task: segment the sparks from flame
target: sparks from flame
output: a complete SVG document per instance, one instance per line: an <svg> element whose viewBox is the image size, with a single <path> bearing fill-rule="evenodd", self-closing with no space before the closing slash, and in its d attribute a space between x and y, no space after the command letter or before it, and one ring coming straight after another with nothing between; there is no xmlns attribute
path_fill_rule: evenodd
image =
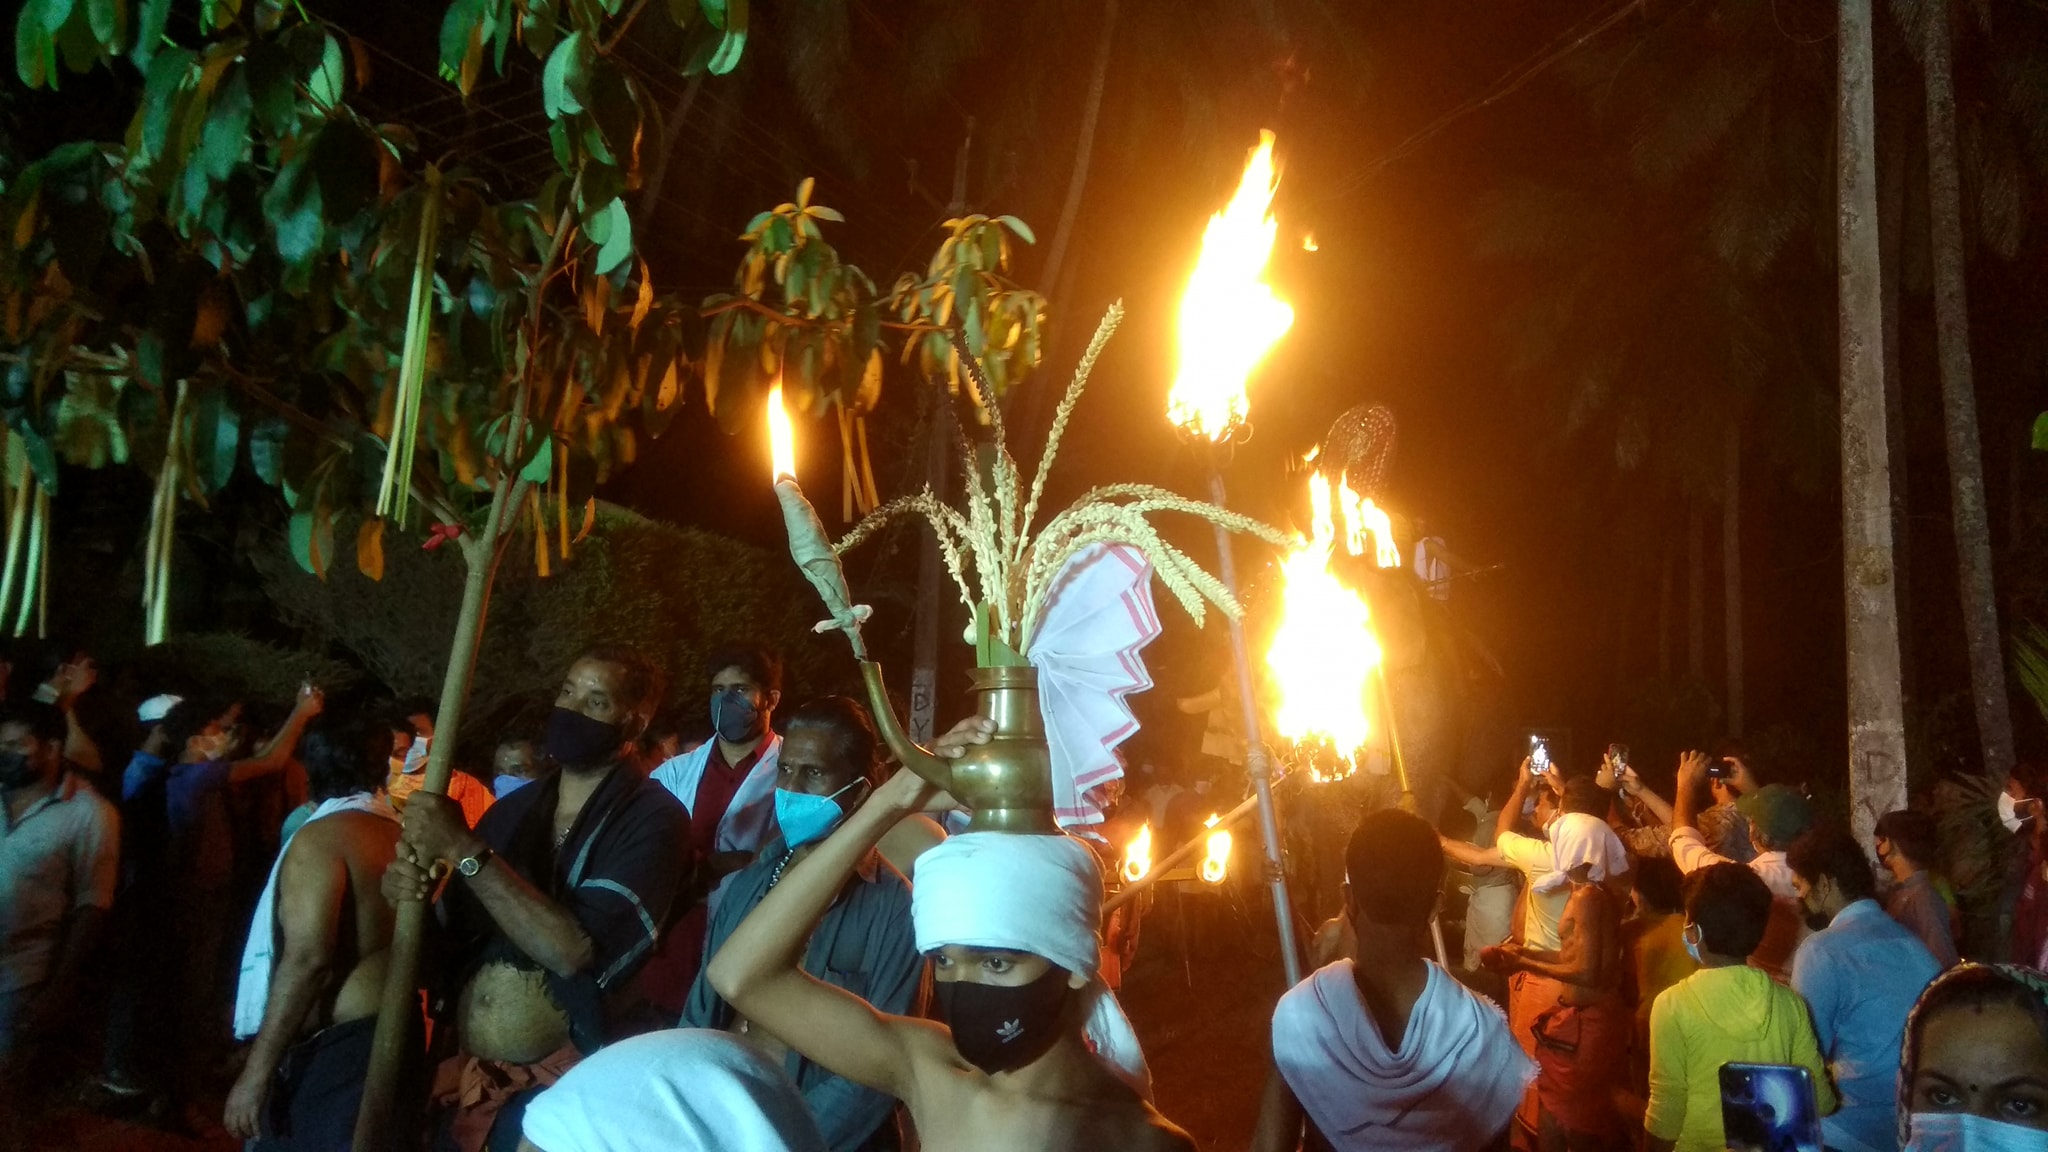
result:
<svg viewBox="0 0 2048 1152"><path fill-rule="evenodd" d="M766 402L768 431L771 450L773 476L795 478L795 451L792 425L783 403L782 383L779 376L770 389Z"/></svg>
<svg viewBox="0 0 2048 1152"><path fill-rule="evenodd" d="M1207 225L1200 256L1181 302L1178 321L1179 366L1169 399L1169 419L1185 431L1216 441L1227 439L1247 414L1246 381L1252 370L1293 324L1293 311L1263 279L1278 229L1269 207L1278 181L1273 156L1274 134L1263 130L1232 199Z"/></svg>
<svg viewBox="0 0 2048 1152"><path fill-rule="evenodd" d="M1342 584L1330 567L1338 548L1351 544L1365 526L1364 509L1372 505L1352 495L1345 503L1346 531L1341 538L1333 519L1332 482L1320 474L1310 474L1313 538L1302 541L1282 563L1282 616L1265 658L1280 701L1274 720L1281 735L1299 745L1326 744L1346 765L1338 774L1348 775L1365 746L1371 730L1365 700L1381 655L1364 599ZM1391 544L1391 532L1382 535L1375 525L1377 559L1383 563Z"/></svg>
<svg viewBox="0 0 2048 1152"><path fill-rule="evenodd" d="M1144 877L1152 868L1152 832L1147 822L1126 847L1121 872L1123 879L1128 883L1134 883Z"/></svg>
<svg viewBox="0 0 2048 1152"><path fill-rule="evenodd" d="M1205 827L1213 829L1208 836L1205 851L1205 857L1199 868L1199 874L1202 881L1209 884L1219 884L1226 878L1232 845L1232 835L1228 829L1215 829L1220 817L1213 814L1205 822Z"/></svg>

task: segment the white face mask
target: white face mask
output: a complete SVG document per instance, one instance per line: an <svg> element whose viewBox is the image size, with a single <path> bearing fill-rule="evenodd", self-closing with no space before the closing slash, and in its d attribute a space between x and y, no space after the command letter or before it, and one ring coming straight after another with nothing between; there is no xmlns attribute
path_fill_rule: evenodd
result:
<svg viewBox="0 0 2048 1152"><path fill-rule="evenodd" d="M2041 1152L2048 1149L2048 1131L2031 1128L1986 1118L1972 1113L1933 1113L1915 1112L1909 1116L1909 1139L1903 1152Z"/></svg>
<svg viewBox="0 0 2048 1152"><path fill-rule="evenodd" d="M2000 821L2009 832L2018 833L2025 820L2032 817L2019 817L2017 810L2018 801L2008 792L2001 791L1997 798L1997 805Z"/></svg>

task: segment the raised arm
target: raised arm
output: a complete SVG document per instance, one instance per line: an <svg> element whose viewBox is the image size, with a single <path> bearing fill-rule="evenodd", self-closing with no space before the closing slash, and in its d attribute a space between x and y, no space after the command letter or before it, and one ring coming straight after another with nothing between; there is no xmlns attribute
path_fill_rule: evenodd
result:
<svg viewBox="0 0 2048 1152"><path fill-rule="evenodd" d="M1671 836L1672 858L1683 873L1689 874L1703 867L1729 862L1728 858L1717 853L1707 846L1697 826L1697 799L1701 786L1707 779L1708 757L1694 750L1681 758L1677 776L1675 805Z"/></svg>
<svg viewBox="0 0 2048 1152"><path fill-rule="evenodd" d="M1504 868L1510 866L1497 848L1481 848L1468 842L1440 836L1440 843L1446 856L1469 868L1480 867Z"/></svg>
<svg viewBox="0 0 2048 1152"><path fill-rule="evenodd" d="M905 816L941 801L952 804L906 768L875 792L837 831L785 875L712 958L706 971L711 985L737 1013L765 1029L807 1059L845 1078L913 1104L919 1051L944 1059L951 1046L941 1025L884 1013L851 993L816 980L802 970L801 963L811 935L849 877L886 834Z"/></svg>
<svg viewBox="0 0 2048 1152"><path fill-rule="evenodd" d="M329 850L328 831L315 825L294 838L280 867L276 905L279 946L264 1017L241 1073L227 1099L223 1122L231 1136L246 1140L257 1138L271 1080L285 1053L301 1033L306 1020L328 988L348 882L347 866L339 854ZM251 932L269 930L269 925L251 924Z"/></svg>
<svg viewBox="0 0 2048 1152"><path fill-rule="evenodd" d="M1515 825L1521 814L1527 798L1528 790L1535 778L1531 771L1531 762L1526 756L1519 765L1513 790L1497 817L1496 826L1496 840L1500 836L1514 831Z"/></svg>
<svg viewBox="0 0 2048 1152"><path fill-rule="evenodd" d="M317 686L307 684L301 688L292 710L277 732L250 757L236 761L230 766L228 782L232 784L277 772L291 762L299 739L306 725L321 712L324 705L324 695Z"/></svg>

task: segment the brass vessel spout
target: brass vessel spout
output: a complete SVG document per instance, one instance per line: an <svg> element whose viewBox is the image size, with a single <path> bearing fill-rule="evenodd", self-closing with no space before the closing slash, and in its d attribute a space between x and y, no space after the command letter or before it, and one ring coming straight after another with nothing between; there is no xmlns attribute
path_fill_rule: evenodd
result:
<svg viewBox="0 0 2048 1152"><path fill-rule="evenodd" d="M941 758L913 742L900 726L887 694L880 665L864 660L860 666L879 734L898 760L972 812L969 830L1035 834L1059 834L1053 812L1050 756L1038 703L1036 669L1026 666L976 668L971 672L978 714L995 722L996 730L987 744L970 746L958 759Z"/></svg>

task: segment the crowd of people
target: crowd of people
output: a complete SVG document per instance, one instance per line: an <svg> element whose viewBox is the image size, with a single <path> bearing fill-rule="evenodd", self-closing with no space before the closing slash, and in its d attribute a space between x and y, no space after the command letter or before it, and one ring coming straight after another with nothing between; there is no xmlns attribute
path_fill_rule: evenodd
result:
<svg viewBox="0 0 2048 1152"><path fill-rule="evenodd" d="M954 801L889 760L861 703L827 696L784 709L777 657L743 644L711 656L702 718L660 713L668 689L655 667L626 647L593 649L565 671L542 723L508 728L438 789L424 785L455 760L424 701L330 700L312 683L278 711L180 684L106 684L85 656L0 689L0 1146L28 1147L66 1067L89 1066L89 1105L170 1127L218 1127L264 1151L350 1147L385 1016L396 1096L377 1106L382 1146L415 1151L1192 1149L1195 1143L1154 1106L1146 1057L1114 994L1128 941L1104 943L1101 907L1117 847L1083 838L947 831ZM1343 915L1317 938L1320 966L1273 1008L1270 1051L1231 1055L1272 1069L1253 1146L1259 1149L1723 1149L1728 1069L1790 1069L1835 1150L2048 1147L2047 781L2022 772L1998 804L2018 848L1995 966L1969 962L1926 812L1894 811L1876 823L1875 861L1796 786L1732 750L1682 757L1668 802L1615 755L1580 777L1524 762L1502 804L1431 824L1392 807L1362 814L1344 857ZM416 994L399 1013L384 1008L401 923L416 913L425 930ZM1452 864L1468 874L1463 964L1447 967L1434 931ZM990 738L989 722L969 718L937 742L947 757ZM1505 1011L1477 990L1490 980L1505 988Z"/></svg>
<svg viewBox="0 0 2048 1152"><path fill-rule="evenodd" d="M1466 817L1454 838L1401 811L1374 813L1355 832L1347 862L1346 931L1319 937L1344 952L1282 999L1272 1026L1274 1068L1255 1148L1416 1149L1801 1149L1799 1115L1813 1116L1828 1150L2048 1148L2048 978L2040 973L2048 837L2041 829L2042 780L2025 770L2007 783L1998 806L2007 829L2020 837L2006 920L1992 965L1963 961L1955 896L1935 872L1937 828L1926 811L1895 810L1876 822L1875 860L1844 826L1819 816L1801 786L1763 780L1753 757L1735 748L1721 756L1684 755L1669 802L1612 753L1594 774L1573 777L1524 761L1504 804L1477 830ZM1506 1011L1452 981L1455 973L1427 959L1448 861L1468 870L1465 968L1505 977ZM1798 1107L1755 1083L1808 1085ZM1723 1127L1731 1100L1745 1130ZM1492 894L1512 892L1506 916Z"/></svg>

